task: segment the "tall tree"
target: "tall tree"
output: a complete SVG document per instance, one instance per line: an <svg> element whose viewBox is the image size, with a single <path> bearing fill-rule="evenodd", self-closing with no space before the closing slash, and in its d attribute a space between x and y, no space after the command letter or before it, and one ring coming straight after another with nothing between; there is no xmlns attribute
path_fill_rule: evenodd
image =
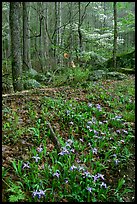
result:
<svg viewBox="0 0 137 204"><path fill-rule="evenodd" d="M25 2L21 3L23 4L23 70L26 70L24 71L31 69L30 52L29 54L30 50L30 46L29 33L29 29L28 18L29 18L28 14L29 2Z"/></svg>
<svg viewBox="0 0 137 204"><path fill-rule="evenodd" d="M78 15L79 13L78 20L78 29L79 43L79 52L81 55L82 47L82 39L81 26L81 2L78 2Z"/></svg>
<svg viewBox="0 0 137 204"><path fill-rule="evenodd" d="M21 44L20 31L19 18L20 6L20 2L10 2L10 12L9 17L10 25L11 43L11 53L12 71L13 85L14 91L19 91L23 90L22 77L22 66L21 49Z"/></svg>
<svg viewBox="0 0 137 204"><path fill-rule="evenodd" d="M114 37L113 52L113 65L116 70L117 67L116 57L117 51L117 6L116 2L113 3L114 15Z"/></svg>
<svg viewBox="0 0 137 204"><path fill-rule="evenodd" d="M72 59L73 45L73 17L72 19L73 13L73 2L68 2L69 7L68 5L69 11L69 16L70 26L70 30L69 31L70 33L69 40L70 38L69 42L69 46L70 58L70 62Z"/></svg>

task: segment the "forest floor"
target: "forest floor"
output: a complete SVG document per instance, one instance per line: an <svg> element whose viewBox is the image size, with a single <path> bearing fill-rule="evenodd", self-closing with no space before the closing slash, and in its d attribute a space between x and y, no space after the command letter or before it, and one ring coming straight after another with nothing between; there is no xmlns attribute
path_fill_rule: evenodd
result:
<svg viewBox="0 0 137 204"><path fill-rule="evenodd" d="M54 88L46 88L20 92L15 94L6 94L2 96L2 126L3 130L2 143L2 202L13 201L39 201L55 202L59 201L63 202L76 201L80 202L85 201L112 201L135 202L135 83L135 77L130 75L127 79L120 81L113 80L97 81L89 84L87 88L65 86ZM93 175L99 172L104 175L108 189L103 190L99 188L100 183L95 183L90 179L85 181L81 174L76 173L74 178L70 170L71 165L74 167L73 172L77 167L78 163L82 165ZM50 131L47 127L47 121L49 121L62 147L70 138L73 142L73 150L74 154L67 158L69 160L63 160L64 156L68 156L67 154L59 157L56 150L56 144L50 138ZM32 163L32 154L36 158L38 154L42 162L38 162L38 166L33 165L27 168L32 168L31 174L27 169L23 168L23 164L27 166L26 162ZM47 190L48 194L44 196L39 193L39 197L31 196L34 189L39 190L39 185L36 184L42 180L42 188ZM94 186L93 190L94 198L91 198L85 189L86 184L90 193L90 185ZM54 183L55 176L58 177L58 186ZM68 177L68 183L63 184L63 179ZM38 151L38 148L44 149L43 152ZM35 178L40 174L41 180ZM43 175L46 177L47 181L45 183ZM55 172L58 168L60 173ZM58 175L66 175L61 177ZM103 181L101 185L105 185ZM63 161L67 162L64 165ZM64 190L64 185L67 190ZM16 193L17 189L19 193Z"/></svg>

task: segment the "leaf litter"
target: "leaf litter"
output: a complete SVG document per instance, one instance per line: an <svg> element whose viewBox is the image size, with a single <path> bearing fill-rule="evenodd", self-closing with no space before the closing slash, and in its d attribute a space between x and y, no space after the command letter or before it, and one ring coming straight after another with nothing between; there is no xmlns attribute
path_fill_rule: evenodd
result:
<svg viewBox="0 0 137 204"><path fill-rule="evenodd" d="M30 150L35 144L35 140L32 139L32 134L28 130L31 124L34 128L36 124L35 121L41 117L42 111L43 96L45 100L47 99L52 99L53 101L59 98L64 101L72 100L80 103L83 102L88 103L89 101L88 94L91 94L92 91L94 96L95 94L94 100L92 97L92 103L101 104L101 106L106 108L106 112L110 112L114 110L103 100L99 96L99 92L96 93L96 85L90 89L92 90L77 88L67 87L51 88L37 89L29 91L25 91L14 94L6 94L1 97L3 97L2 101L3 105L2 109L2 122L8 129L4 128L3 134L2 147L2 166L6 168L10 168L10 177L15 180L15 177L11 163L14 160L22 160L27 161L30 156ZM131 167L129 170L128 166L126 169L119 172L118 170L112 170L108 168L104 173L108 179L106 183L109 183L115 185L118 179L124 175L129 177L127 184L134 189L134 180L135 176L134 163L134 145L132 145L132 151L133 155L129 162ZM62 138L69 139L69 127L65 125L65 128L62 128L62 122L55 111L51 109L50 114L45 114L45 121L50 120L53 127L58 133ZM99 85L105 89L111 91L111 97L114 98L118 96L115 93L115 91L121 82L112 80L114 81L101 81ZM48 152L54 151L54 145L48 137L46 137L47 151ZM134 193L130 193L124 198L126 202L134 200ZM81 129L80 134L75 132L72 127L72 135L78 139L83 133ZM78 160L81 154L88 154L88 150L86 147L83 152L84 153L79 153ZM12 137L21 129L20 137ZM44 130L43 128L39 137L45 137ZM31 110L35 110L35 114L30 118ZM4 190L7 186L3 185L3 194L7 194ZM101 120L103 121L107 118L105 114ZM93 159L97 160L98 155L95 155ZM44 159L41 166L38 168L43 168ZM133 129L135 125L134 122L132 122ZM14 128L14 121L17 124ZM48 162L52 165L51 161L49 159ZM8 179L9 173L6 176ZM134 98L131 99L134 100ZM9 127L12 126L12 128Z"/></svg>

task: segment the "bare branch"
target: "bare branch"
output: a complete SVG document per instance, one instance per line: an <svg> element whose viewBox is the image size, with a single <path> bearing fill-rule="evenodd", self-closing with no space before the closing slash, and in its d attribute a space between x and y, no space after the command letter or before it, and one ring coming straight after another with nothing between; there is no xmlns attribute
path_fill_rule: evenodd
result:
<svg viewBox="0 0 137 204"><path fill-rule="evenodd" d="M86 12L87 7L88 7L90 3L89 1L85 7L83 14L81 18L81 25L82 25Z"/></svg>
<svg viewBox="0 0 137 204"><path fill-rule="evenodd" d="M50 130L50 138L54 144L56 149L57 149L57 152L60 152L61 150L61 146L57 138L51 125L49 121L47 124L47 125Z"/></svg>

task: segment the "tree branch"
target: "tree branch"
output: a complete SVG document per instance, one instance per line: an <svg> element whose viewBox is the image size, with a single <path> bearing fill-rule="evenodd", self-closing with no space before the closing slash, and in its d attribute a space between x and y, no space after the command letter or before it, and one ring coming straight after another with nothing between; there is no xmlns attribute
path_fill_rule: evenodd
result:
<svg viewBox="0 0 137 204"><path fill-rule="evenodd" d="M82 24L85 16L86 10L86 9L90 3L89 1L85 7L83 14L81 18L81 26Z"/></svg>
<svg viewBox="0 0 137 204"><path fill-rule="evenodd" d="M61 151L61 146L57 138L51 125L49 121L47 124L47 125L50 130L50 138L53 143L54 143L55 147L56 148L58 153Z"/></svg>

